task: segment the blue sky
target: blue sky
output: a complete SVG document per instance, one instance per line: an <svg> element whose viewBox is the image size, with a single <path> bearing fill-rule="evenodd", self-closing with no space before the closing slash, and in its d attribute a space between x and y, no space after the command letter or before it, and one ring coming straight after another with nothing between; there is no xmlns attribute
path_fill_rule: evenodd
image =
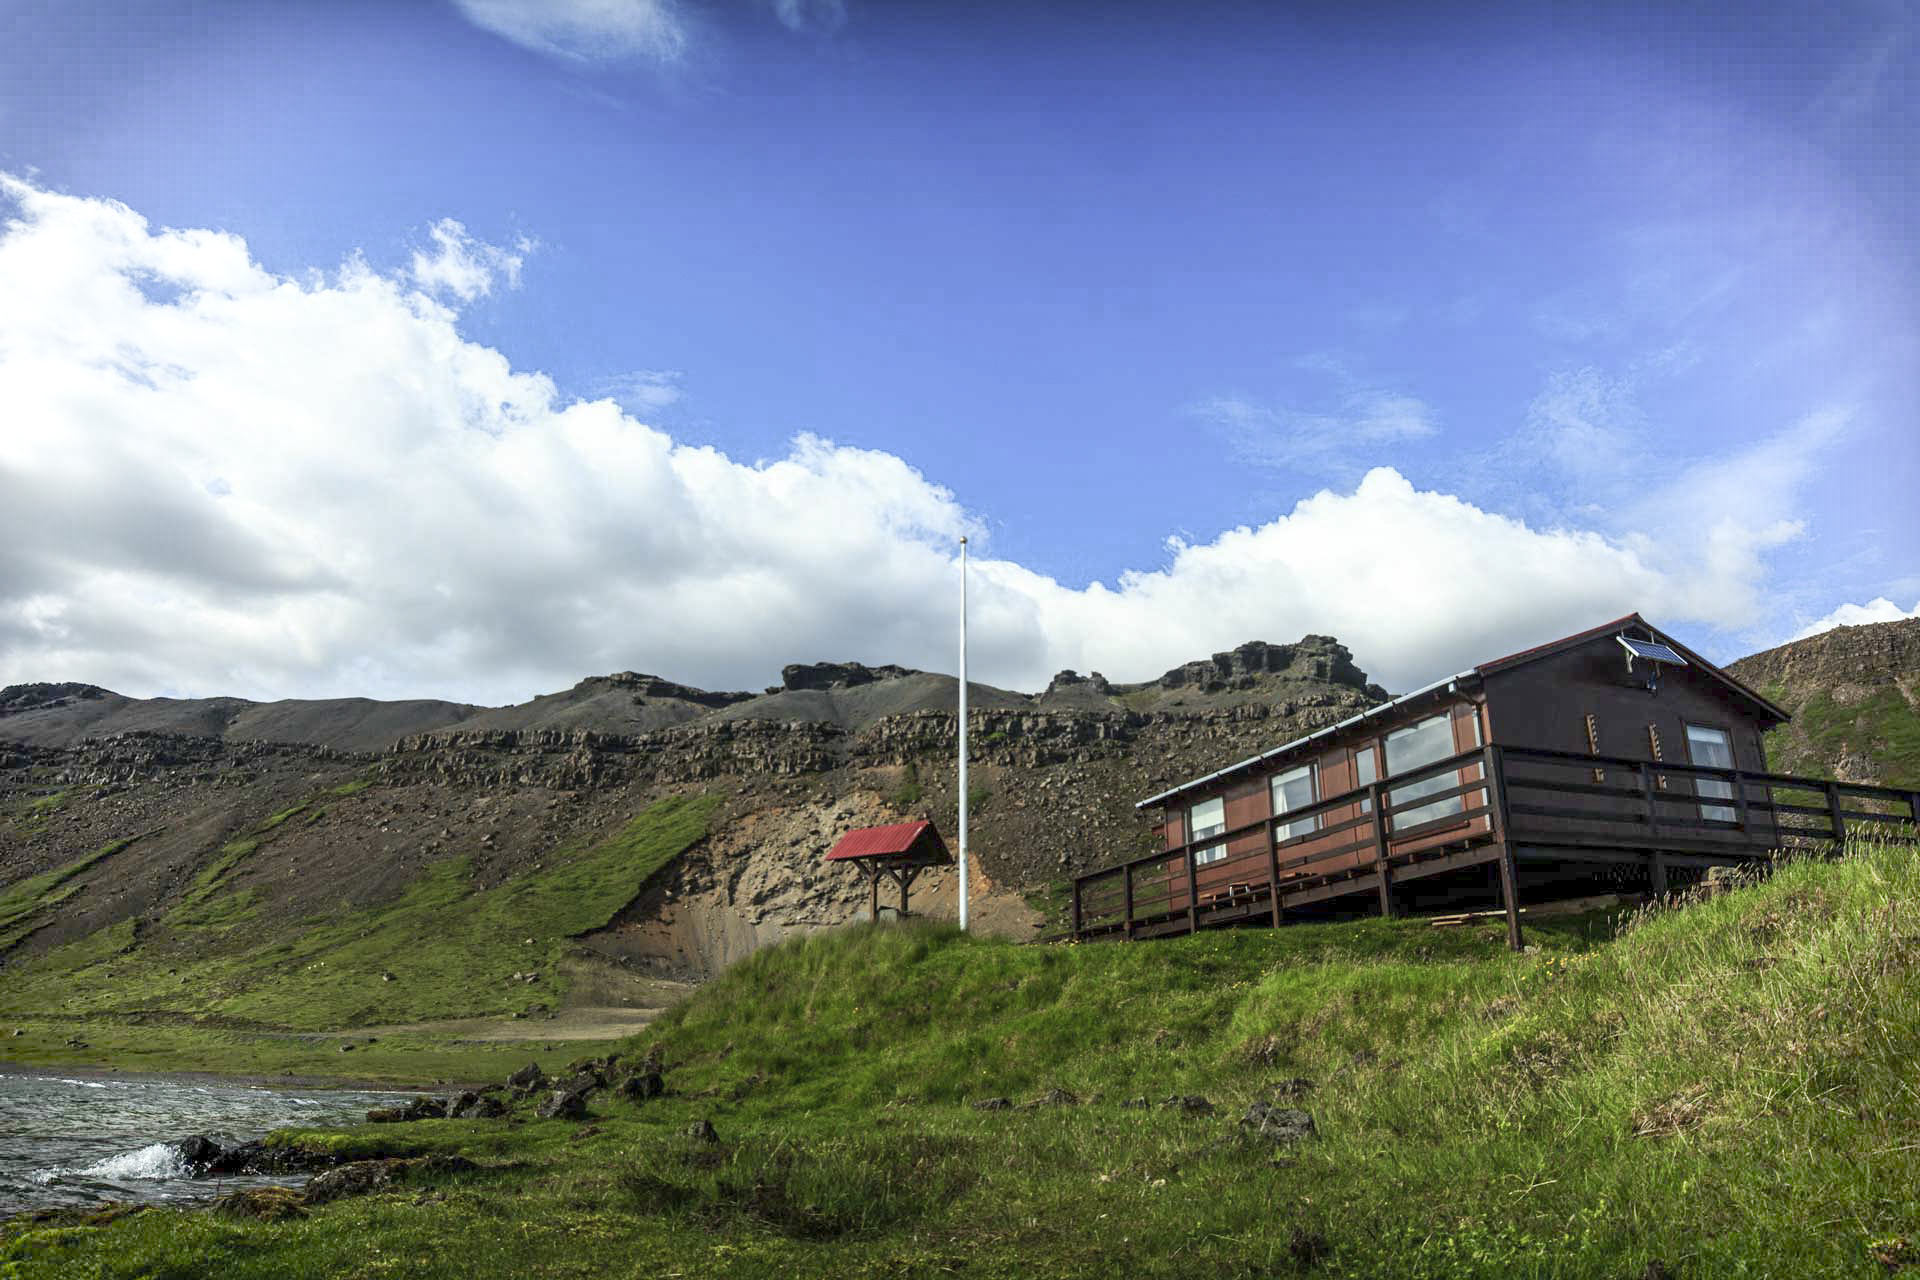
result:
<svg viewBox="0 0 1920 1280"><path fill-rule="evenodd" d="M43 504L0 567L0 679L89 678L134 692L438 694L501 701L617 665L708 683L764 684L786 660L853 657L951 668L944 565L962 528L978 540L982 677L1030 688L1067 664L1131 680L1239 640L1332 631L1396 688L1637 606L1727 659L1820 625L1920 609L1920 225L1914 5L1633 7L1279 5L658 3L624 0L99 5L79 1L0 13L0 170L13 175L14 249L27 274L69 245L69 270L14 276L15 342L0 346L0 483ZM35 326L105 271L179 321L231 282L219 266L155 267L162 229L219 233L261 274L303 292L294 346L211 344L154 355L154 314L112 311L77 371L134 346L181 377L96 393L52 377ZM537 523L553 557L501 572L482 495L502 464L472 451L472 437L558 449L493 508ZM455 379L402 414L378 398L325 407L329 378L286 373L297 359L408 386ZM551 378L538 407L494 422L444 356L480 378ZM302 396L303 425L247 428L208 416L224 377L268 414ZM599 465L622 432L660 442L667 491ZM609 396L626 411L607 436L571 437L552 418ZM368 344L378 314L439 326L406 370L407 343ZM433 552L430 581L391 566L437 527L472 553ZM143 459L84 486L59 469L76 450ZM123 520L162 473L200 495ZM349 413L357 462L333 477L326 443ZM783 542L819 536L833 552L794 560ZM441 479L426 493L405 478L430 459ZM141 229L99 232L109 207ZM104 246L145 235L133 262ZM703 594L716 563L737 580Z"/></svg>

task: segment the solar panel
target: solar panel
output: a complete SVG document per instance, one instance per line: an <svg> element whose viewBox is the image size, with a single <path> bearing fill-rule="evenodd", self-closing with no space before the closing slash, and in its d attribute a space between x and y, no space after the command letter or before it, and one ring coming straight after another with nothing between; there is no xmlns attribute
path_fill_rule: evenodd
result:
<svg viewBox="0 0 1920 1280"><path fill-rule="evenodd" d="M1632 655L1654 662L1685 667L1691 665L1673 649L1665 644L1637 639L1621 635L1618 640Z"/></svg>

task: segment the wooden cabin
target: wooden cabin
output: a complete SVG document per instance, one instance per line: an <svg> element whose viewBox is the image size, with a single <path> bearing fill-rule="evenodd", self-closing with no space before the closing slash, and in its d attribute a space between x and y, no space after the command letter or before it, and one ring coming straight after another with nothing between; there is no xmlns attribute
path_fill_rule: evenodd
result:
<svg viewBox="0 0 1920 1280"><path fill-rule="evenodd" d="M1844 837L1847 819L1912 821L1920 811L1920 795L1767 774L1761 734L1788 719L1786 712L1634 613L1586 631L1475 666L1345 720L1146 798L1136 808L1159 813L1162 852L1076 880L1073 931L1080 937L1184 932L1215 923L1282 923L1284 913L1355 895L1373 895L1382 913L1394 914L1405 897L1441 900L1462 886L1499 893L1517 946L1519 881L1568 883L1604 873L1665 893L1670 870L1696 876L1705 867L1756 859L1799 836ZM1809 831L1808 814L1821 819L1826 829Z"/></svg>

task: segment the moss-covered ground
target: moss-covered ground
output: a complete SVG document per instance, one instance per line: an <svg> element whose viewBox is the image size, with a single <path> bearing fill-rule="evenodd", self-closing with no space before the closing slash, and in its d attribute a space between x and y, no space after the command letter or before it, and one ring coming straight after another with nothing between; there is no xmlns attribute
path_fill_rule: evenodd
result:
<svg viewBox="0 0 1920 1280"><path fill-rule="evenodd" d="M305 805L266 817L253 834L223 846L160 922L139 927L131 919L7 966L0 988L0 1062L261 1074L333 1074L400 1080L472 1079L529 1050L515 1045L465 1043L426 1034L366 1038L353 1029L489 1016L537 1020L566 1001L569 966L580 954L577 936L606 924L655 872L705 834L715 799L690 795L660 801L599 842L556 851L539 870L487 889L477 886L464 857L437 863L390 902L322 920L268 919L251 889L233 886L233 871ZM116 851L111 845L80 862L8 888L0 901L0 932L44 916L87 865Z"/></svg>
<svg viewBox="0 0 1920 1280"><path fill-rule="evenodd" d="M1536 1277L1885 1276L1920 1258L1920 851L1910 844L1858 844L1840 861L1791 863L1760 885L1622 921L1572 920L1528 930L1534 953L1510 954L1492 926L1438 931L1416 920L1303 926L1139 944L1021 947L932 927L864 926L780 946L737 966L620 1050L664 1059L669 1095L639 1104L595 1094L590 1120L437 1121L279 1139L364 1153L462 1152L483 1167L263 1223L183 1210L147 1210L98 1227L19 1222L0 1233L0 1258L32 1276L1227 1276ZM1245 1136L1236 1120L1264 1099L1311 1112L1315 1136L1287 1146ZM1204 1095L1211 1113L1157 1105L1171 1095ZM708 1120L717 1143L688 1135Z"/></svg>

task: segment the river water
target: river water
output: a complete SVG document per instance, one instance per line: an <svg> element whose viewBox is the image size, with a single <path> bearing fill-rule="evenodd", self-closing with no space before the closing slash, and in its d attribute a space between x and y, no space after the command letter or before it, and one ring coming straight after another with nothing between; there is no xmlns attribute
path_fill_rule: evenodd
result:
<svg viewBox="0 0 1920 1280"><path fill-rule="evenodd" d="M411 1095L327 1090L272 1089L236 1084L108 1078L89 1079L0 1073L0 1217L38 1208L129 1201L149 1203L204 1197L241 1187L301 1183L305 1177L230 1177L216 1181L189 1179L167 1141L203 1133L228 1146L262 1137L273 1128L360 1122L370 1107L393 1105Z"/></svg>

